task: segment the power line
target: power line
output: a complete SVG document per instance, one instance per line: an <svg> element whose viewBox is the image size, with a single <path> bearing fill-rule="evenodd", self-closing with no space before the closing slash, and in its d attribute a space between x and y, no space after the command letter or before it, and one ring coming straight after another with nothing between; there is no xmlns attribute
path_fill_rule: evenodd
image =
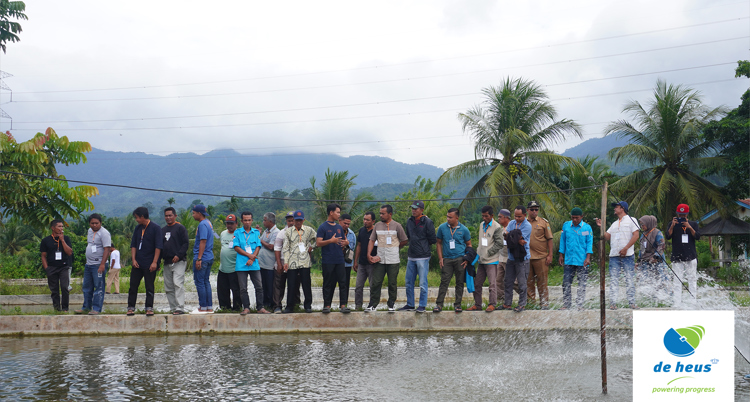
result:
<svg viewBox="0 0 750 402"><path fill-rule="evenodd" d="M455 111L456 108L442 110L375 115L322 119L287 121L255 123L240 123L209 125L179 126L145 127L111 128L71 128L65 129L71 131L133 131L156 130L186 129L207 128L237 127L271 125L309 123L317 122L334 121L400 116L434 113L449 111ZM428 97L351 104L277 110L236 113L237 114L256 114L327 109L340 108L358 106L369 106L383 104L399 103L435 99L447 98L478 95L478 93L469 93ZM633 90L560 98L550 99L550 101L564 101L588 98L652 91L654 88L646 88ZM729 79L717 80L685 84L691 86L736 81L733 77ZM35 129L19 129L35 131Z"/></svg>
<svg viewBox="0 0 750 402"><path fill-rule="evenodd" d="M419 63L427 63L437 61L476 57L531 50L544 49L554 47L622 38L670 31L725 23L739 21L750 18L750 17L739 17L730 19L661 29L583 40L536 46L492 52L419 61L399 63L386 64L348 69L329 70L316 72L245 78L241 79L209 81L189 83L155 85L122 87L87 89L40 91L27 91L15 92L18 94L72 93L77 92L94 92L124 90L147 89L215 84L295 77L299 76L351 71L381 68Z"/></svg>
<svg viewBox="0 0 750 402"><path fill-rule="evenodd" d="M240 112L236 113L230 113L199 115L181 116L159 117L130 118L118 119L71 120L15 122L16 124L65 123L104 122L135 121L158 120L195 118L214 117L244 115L255 112ZM616 76L560 83L543 85L546 87L561 86L566 85L633 77L697 69L736 64L736 61L727 62L705 65L672 69ZM333 87L365 84L390 82L428 78L441 77L439 76L424 77L389 80L347 84L289 89L262 91L258 91L255 93L278 91L287 91L309 89L329 88ZM455 73L458 74L469 74L467 73Z"/></svg>
<svg viewBox="0 0 750 402"><path fill-rule="evenodd" d="M364 85L441 77L454 75L471 74L500 71L508 69L513 69L535 67L599 59L645 53L695 46L705 45L737 40L750 38L748 35L744 36L681 45L619 53L599 56L595 56L549 62L528 64L494 69L480 70L469 72L454 73L422 77L345 84L285 89L280 89L256 91L246 91L222 93L186 95L121 98L87 99L43 100L15 100L10 103L34 103L89 102L126 101L158 100L169 99L182 99L208 97L229 96L243 95L274 92L295 91L309 89L317 89L358 85Z"/></svg>
<svg viewBox="0 0 750 402"><path fill-rule="evenodd" d="M279 200L293 202L353 202L356 200L330 200L308 199L294 199L279 197L257 196L242 196L219 194L192 192L173 190L158 189L134 186L105 183L92 182L27 174L25 173L0 170L0 173L18 175L28 177L89 185L98 186L104 186L158 192L165 192L169 193L218 197L225 198L232 198L262 200ZM493 196L478 197L456 198L427 199L422 201L428 202L433 201L442 202L449 201L480 200L545 194L549 194L602 187L599 185L590 186L560 190L520 194L512 194ZM364 202L375 203L392 203L413 202L413 200L363 200Z"/></svg>

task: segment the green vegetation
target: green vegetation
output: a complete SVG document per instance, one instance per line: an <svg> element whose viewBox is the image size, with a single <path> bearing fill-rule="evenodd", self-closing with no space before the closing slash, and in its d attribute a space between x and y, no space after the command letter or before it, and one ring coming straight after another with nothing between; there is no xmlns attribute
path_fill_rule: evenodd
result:
<svg viewBox="0 0 750 402"><path fill-rule="evenodd" d="M17 22L11 21L11 19L22 20L28 20L28 18L24 12L25 10L25 3L22 1L18 1L0 0L0 49L6 54L6 42L17 42L21 39L16 35L22 32L22 26Z"/></svg>

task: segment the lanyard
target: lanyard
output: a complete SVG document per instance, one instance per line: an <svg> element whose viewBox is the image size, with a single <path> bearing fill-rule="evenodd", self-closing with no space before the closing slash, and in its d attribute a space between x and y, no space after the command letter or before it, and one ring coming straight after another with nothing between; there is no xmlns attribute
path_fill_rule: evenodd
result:
<svg viewBox="0 0 750 402"><path fill-rule="evenodd" d="M246 247L249 246L249 238L251 234L252 229L251 227L250 232L246 230L244 234L243 234L245 238L245 245Z"/></svg>
<svg viewBox="0 0 750 402"><path fill-rule="evenodd" d="M460 224L459 224L455 227L457 228L451 229L449 224L449 229L451 236L452 239L454 239L454 234L460 226Z"/></svg>
<svg viewBox="0 0 750 402"><path fill-rule="evenodd" d="M59 237L61 238L57 238L53 236L53 240L55 240L57 244L57 251L60 251L60 241L62 236Z"/></svg>
<svg viewBox="0 0 750 402"><path fill-rule="evenodd" d="M143 238L143 237L147 228L150 223L150 220L142 230L141 242L142 244Z"/></svg>
<svg viewBox="0 0 750 402"><path fill-rule="evenodd" d="M484 223L483 226L484 233L486 234L488 228L491 226L492 222L491 220L489 223Z"/></svg>
<svg viewBox="0 0 750 402"><path fill-rule="evenodd" d="M302 231L298 230L295 226L295 230L297 231L299 238L299 243L302 243L302 233L304 233L304 228Z"/></svg>

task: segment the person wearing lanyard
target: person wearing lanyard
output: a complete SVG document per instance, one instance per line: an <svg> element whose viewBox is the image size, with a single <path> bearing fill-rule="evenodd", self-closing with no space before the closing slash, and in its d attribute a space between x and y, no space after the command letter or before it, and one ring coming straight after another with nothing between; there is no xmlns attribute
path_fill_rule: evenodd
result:
<svg viewBox="0 0 750 402"><path fill-rule="evenodd" d="M478 260L479 264L476 272L474 298L475 304L468 309L468 311L481 311L483 302L482 291L483 284L486 278L489 284L488 289L489 297L486 312L491 312L496 309L497 299L497 273L500 260L500 251L504 248L503 239L503 229L497 221L493 219L494 211L492 206L486 205L481 210L482 222L480 226L478 234L480 241L477 251Z"/></svg>
<svg viewBox="0 0 750 402"><path fill-rule="evenodd" d="M199 222L196 232L196 236L193 249L194 267L193 277L199 300L199 308L195 313L202 314L213 313L212 292L210 281L211 266L214 260L213 247L214 232L210 220L206 219L207 211L204 205L198 204L192 208L192 215L195 220Z"/></svg>
<svg viewBox="0 0 750 402"><path fill-rule="evenodd" d="M358 311L363 309L364 286L366 280L372 281L372 276L373 264L369 261L367 253L367 246L372 233L376 217L373 211L367 211L363 217L363 226L359 231L355 249L355 258L353 266L354 271L357 273L355 285L355 307ZM377 247L374 247L371 256L377 256Z"/></svg>
<svg viewBox="0 0 750 402"><path fill-rule="evenodd" d="M593 234L590 225L582 221L582 217L583 213L581 208L576 207L571 210L571 220L564 223L562 228L559 247L559 264L564 267L563 288L563 306L560 310L565 310L571 308L571 287L574 276L578 276L579 283L576 302L579 310L583 308L583 304L585 300L586 285L589 266L593 249Z"/></svg>
<svg viewBox="0 0 750 402"><path fill-rule="evenodd" d="M688 221L689 206L686 204L679 204L676 210L677 215L671 222L667 232L667 239L672 239L672 252L671 256L672 266L675 275L673 283L673 288L674 306L680 306L682 302L683 281L687 276L688 288L694 300L697 296L697 255L695 241L700 239L701 235L696 221Z"/></svg>
<svg viewBox="0 0 750 402"><path fill-rule="evenodd" d="M444 302L451 279L455 274L455 288L454 311L458 313L463 311L461 305L465 280L465 269L467 262L463 260L466 247L472 247L470 231L463 225L459 224L459 210L456 208L450 208L447 213L447 221L438 227L436 236L437 244L437 252L441 269L441 280L438 295L436 301L436 306L433 310L434 314L442 311Z"/></svg>
<svg viewBox="0 0 750 402"><path fill-rule="evenodd" d="M235 231L234 248L237 253L235 269L239 280L240 290L240 294L243 306L243 311L239 314L244 315L249 313L250 302L248 292L248 275L255 289L256 313L266 314L269 313L263 306L263 290L260 270L260 266L257 259L262 246L260 240L260 232L256 229L252 227L253 220L253 216L251 212L246 211L241 213L241 218L243 227Z"/></svg>
<svg viewBox="0 0 750 402"><path fill-rule="evenodd" d="M276 260L276 271L274 275L274 284L273 295L274 313L278 314L282 313L284 296L287 284L287 273L284 269L284 262L282 252L286 237L286 231L294 227L294 211L290 211L285 215L286 226L277 233L274 243L274 252ZM295 304L298 304L300 300L300 291L301 281L296 281L297 287L295 293ZM296 270L291 273L296 275Z"/></svg>
<svg viewBox="0 0 750 402"><path fill-rule="evenodd" d="M286 229L282 252L283 258L283 270L287 275L287 303L284 313L293 313L299 301L297 290L300 283L304 294L304 310L307 314L312 312L312 296L310 270L312 263L312 252L317 242L316 237L316 233L312 227L304 225L305 220L304 211L298 210L293 212L294 226Z"/></svg>
<svg viewBox="0 0 750 402"><path fill-rule="evenodd" d="M102 226L102 216L96 213L89 216L89 223L90 227L87 234L86 261L82 288L84 297L82 309L74 311L78 314L98 315L102 311L106 278L106 271L109 266L108 260L111 244L111 236L107 229Z"/></svg>
<svg viewBox="0 0 750 402"><path fill-rule="evenodd" d="M268 212L263 215L263 224L264 230L261 235L260 240L262 247L258 256L258 260L260 267L264 298L263 302L264 308L272 312L274 308L273 294L275 281L276 261L274 250L274 245L280 230L276 226L276 215L272 212Z"/></svg>
<svg viewBox="0 0 750 402"><path fill-rule="evenodd" d="M618 285L620 270L624 274L626 281L628 301L631 309L637 309L635 302L635 288L634 245L637 241L639 237L639 229L633 218L628 215L628 205L626 201L622 201L617 203L613 203L614 212L619 221L613 223L606 232L602 232L602 236L605 241L610 241L609 265L610 275L610 309L616 310L619 297L619 289ZM602 227L601 219L596 219L597 226Z"/></svg>
<svg viewBox="0 0 750 402"><path fill-rule="evenodd" d="M236 259L237 253L234 248L234 241L237 224L237 220L235 214L228 214L225 219L226 230L222 231L220 235L221 246L219 271L217 275L217 297L220 309L240 312L242 303L241 300L238 275L236 273Z"/></svg>
<svg viewBox="0 0 750 402"><path fill-rule="evenodd" d="M163 270L164 290L169 304L170 310L173 315L180 315L185 313L185 291L184 280L187 267L187 253L189 245L189 238L187 230L182 224L176 221L177 216L176 211L173 207L168 207L164 211L165 226L161 228L161 232L163 239L163 249L161 253L161 257L163 261Z"/></svg>
<svg viewBox="0 0 750 402"><path fill-rule="evenodd" d="M644 215L639 219L639 223L643 232L640 241L640 254L636 266L637 269L644 274L644 280L650 285L652 296L658 301L666 298L663 290L668 290L665 286L668 279L665 271L664 252L666 244L663 234L657 227L657 220L655 216L649 215Z"/></svg>
<svg viewBox="0 0 750 402"><path fill-rule="evenodd" d="M403 228L399 223L392 220L393 210L392 205L386 204L381 206L379 213L381 221L375 224L367 247L367 256L370 263L374 265L370 285L370 300L365 312L370 313L375 311L380 299L382 285L386 274L388 275L388 297L387 306L390 313L395 312L395 303L397 296L397 280L400 262L399 250L408 243L408 238ZM374 247L377 247L377 256L372 256Z"/></svg>
<svg viewBox="0 0 750 402"><path fill-rule="evenodd" d="M69 237L64 235L64 223L60 220L53 220L50 225L51 235L44 238L40 244L41 262L47 276L53 306L56 311L62 311L67 312L69 307L69 267L72 266L72 243Z"/></svg>
<svg viewBox="0 0 750 402"><path fill-rule="evenodd" d="M133 215L138 225L135 229L131 241L131 253L132 267L129 286L127 316L134 316L139 286L143 278L146 291L145 309L147 316L153 316L154 286L155 278L158 271L158 262L163 245L160 227L150 221L148 208L144 207L139 207L134 210Z"/></svg>

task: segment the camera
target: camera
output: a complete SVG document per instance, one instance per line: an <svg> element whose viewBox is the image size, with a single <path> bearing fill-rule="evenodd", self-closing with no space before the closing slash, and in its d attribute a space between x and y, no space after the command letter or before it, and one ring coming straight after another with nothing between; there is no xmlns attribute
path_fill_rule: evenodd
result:
<svg viewBox="0 0 750 402"><path fill-rule="evenodd" d="M680 224L687 221L687 219L685 218L678 217L677 220L679 224L680 222Z"/></svg>

